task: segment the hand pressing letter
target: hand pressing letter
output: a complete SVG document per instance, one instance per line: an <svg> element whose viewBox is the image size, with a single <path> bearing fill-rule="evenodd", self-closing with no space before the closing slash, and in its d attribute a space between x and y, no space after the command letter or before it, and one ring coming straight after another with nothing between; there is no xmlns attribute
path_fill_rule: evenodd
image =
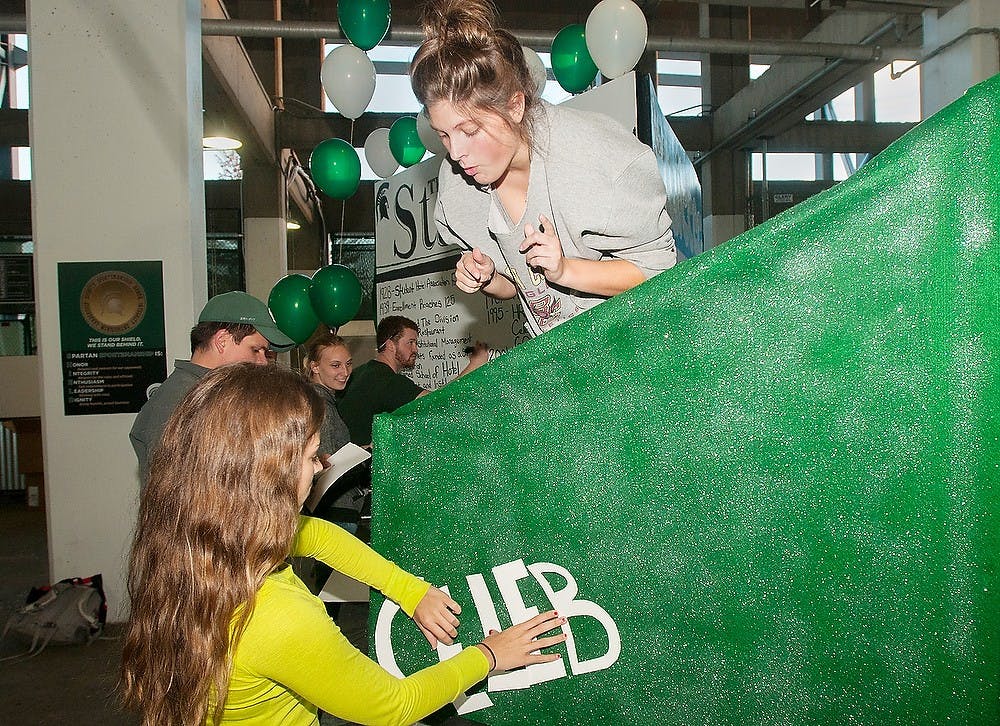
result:
<svg viewBox="0 0 1000 726"><path fill-rule="evenodd" d="M414 612L413 619L433 649L440 642L451 645L457 635L457 629L459 621L456 615L461 613L461 608L459 604L438 588L432 586L418 604Z"/></svg>
<svg viewBox="0 0 1000 726"><path fill-rule="evenodd" d="M545 636L546 633L559 628L566 623L566 617L560 617L556 611L548 611L540 614L525 622L500 632L493 631L478 645L483 651L491 665L490 671L505 671L528 665L554 661L561 657L558 653L542 653L542 649L563 643L567 640L567 635L561 632L555 635Z"/></svg>

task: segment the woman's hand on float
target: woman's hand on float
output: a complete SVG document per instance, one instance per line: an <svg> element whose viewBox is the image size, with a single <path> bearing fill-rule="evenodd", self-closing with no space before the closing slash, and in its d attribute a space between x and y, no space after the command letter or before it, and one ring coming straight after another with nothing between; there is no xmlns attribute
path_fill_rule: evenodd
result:
<svg viewBox="0 0 1000 726"><path fill-rule="evenodd" d="M541 649L560 644L566 640L567 635L563 633L546 637L540 637L545 633L566 624L566 618L560 617L556 611L546 611L525 622L500 632L493 631L476 646L482 650L491 664L491 671L506 671L528 665L555 661L561 657L559 653L540 653Z"/></svg>
<svg viewBox="0 0 1000 726"><path fill-rule="evenodd" d="M459 604L438 588L431 586L415 608L413 619L433 649L440 642L450 645L454 642L459 624L457 616L462 610Z"/></svg>
<svg viewBox="0 0 1000 726"><path fill-rule="evenodd" d="M542 272L549 282L559 283L565 272L565 259L560 240L554 233L554 226L549 219L540 214L538 229L529 224L524 227L525 239L518 249L525 255L525 262L531 267Z"/></svg>
<svg viewBox="0 0 1000 726"><path fill-rule="evenodd" d="M468 293L475 293L489 284L495 275L496 267L492 258L484 253L477 247L471 252L463 253L456 266L456 284L458 288Z"/></svg>

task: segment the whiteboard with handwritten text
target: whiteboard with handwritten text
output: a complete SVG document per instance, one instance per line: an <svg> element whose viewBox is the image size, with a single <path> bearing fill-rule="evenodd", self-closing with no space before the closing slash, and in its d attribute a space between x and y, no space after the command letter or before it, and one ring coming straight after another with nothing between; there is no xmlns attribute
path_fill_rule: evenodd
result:
<svg viewBox="0 0 1000 726"><path fill-rule="evenodd" d="M390 315L402 315L416 322L419 328L419 352L415 369L406 373L421 387L434 390L453 380L468 362L464 350L481 340L498 354L529 338L519 300L497 301L480 294L469 295L455 286L455 266L462 252L458 246L445 244L435 227L433 213L437 195L437 180L441 157L434 157L376 184L376 273L375 282L376 322Z"/></svg>

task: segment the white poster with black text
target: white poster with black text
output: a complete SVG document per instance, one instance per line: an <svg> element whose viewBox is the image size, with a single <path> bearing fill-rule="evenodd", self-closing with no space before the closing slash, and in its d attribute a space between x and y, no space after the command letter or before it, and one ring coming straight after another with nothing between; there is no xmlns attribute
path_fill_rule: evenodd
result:
<svg viewBox="0 0 1000 726"><path fill-rule="evenodd" d="M420 387L434 390L453 380L468 363L466 350L480 340L498 354L529 338L518 299L498 301L481 294L466 294L455 286L455 266L463 251L458 246L446 245L437 231L433 218L441 158L435 156L376 184L376 271L375 280L376 322L390 315L402 315L416 322L419 328L419 352L415 368L407 373Z"/></svg>

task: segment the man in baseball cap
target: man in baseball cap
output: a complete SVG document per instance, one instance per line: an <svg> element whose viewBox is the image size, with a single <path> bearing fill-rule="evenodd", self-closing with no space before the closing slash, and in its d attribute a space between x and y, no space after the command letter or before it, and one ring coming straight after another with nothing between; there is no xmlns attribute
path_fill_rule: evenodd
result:
<svg viewBox="0 0 1000 726"><path fill-rule="evenodd" d="M210 299L201 312L190 334L192 355L190 360L176 360L173 372L152 392L135 419L129 436L139 463L140 481L144 484L147 477L150 454L160 440L166 422L177 405L205 373L220 366L248 361L262 366L268 363L266 353L269 346L284 349L294 345L294 341L278 329L265 303L244 292L235 291L218 295Z"/></svg>
<svg viewBox="0 0 1000 726"><path fill-rule="evenodd" d="M210 299L201 312L198 319L199 326L204 323L224 323L250 325L272 346L278 348L286 348L294 345L294 341L278 329L265 303L244 292L235 291L218 295ZM192 339L193 351L195 343Z"/></svg>

